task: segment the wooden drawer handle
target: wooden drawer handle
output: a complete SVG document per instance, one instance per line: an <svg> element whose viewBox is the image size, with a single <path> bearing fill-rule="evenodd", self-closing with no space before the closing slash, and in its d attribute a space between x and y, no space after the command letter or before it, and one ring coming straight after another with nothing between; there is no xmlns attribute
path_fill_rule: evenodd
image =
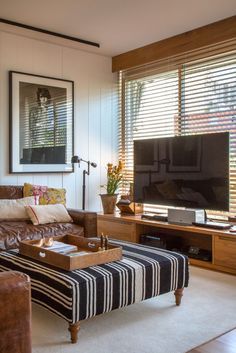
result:
<svg viewBox="0 0 236 353"><path fill-rule="evenodd" d="M235 238L231 238L223 236L219 236L220 241L221 240L224 240L229 241L236 242L236 238L234 239Z"/></svg>

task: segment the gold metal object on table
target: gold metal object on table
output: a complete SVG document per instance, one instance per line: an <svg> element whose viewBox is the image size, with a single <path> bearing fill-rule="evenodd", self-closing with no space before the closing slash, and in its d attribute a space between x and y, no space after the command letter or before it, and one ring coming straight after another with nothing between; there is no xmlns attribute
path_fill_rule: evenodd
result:
<svg viewBox="0 0 236 353"><path fill-rule="evenodd" d="M109 250L108 249L108 236L104 236L103 232L102 234L101 232L100 240L100 244L99 251Z"/></svg>
<svg viewBox="0 0 236 353"><path fill-rule="evenodd" d="M33 244L38 247L42 247L44 244L44 239L43 238L38 241Z"/></svg>
<svg viewBox="0 0 236 353"><path fill-rule="evenodd" d="M49 238L44 238L44 246L49 247L53 245L53 238L51 237Z"/></svg>
<svg viewBox="0 0 236 353"><path fill-rule="evenodd" d="M53 245L53 238L51 237L49 238L43 238L38 241L35 243L33 244L38 247L42 247L44 246L49 247Z"/></svg>

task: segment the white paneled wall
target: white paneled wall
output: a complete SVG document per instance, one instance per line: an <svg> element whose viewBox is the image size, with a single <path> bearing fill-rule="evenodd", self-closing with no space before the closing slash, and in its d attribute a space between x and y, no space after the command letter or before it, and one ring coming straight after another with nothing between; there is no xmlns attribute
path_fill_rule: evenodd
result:
<svg viewBox="0 0 236 353"><path fill-rule="evenodd" d="M97 211L101 209L99 194L101 190L100 185L105 183L106 175L106 163L110 161L117 162L117 118L116 103L117 99L116 90L116 75L111 73L111 58L36 40L0 31L0 185L21 185L25 182L56 187L64 187L67 191L67 207L82 208L82 171L86 165L82 163L80 169L76 164L75 173L65 174L61 173L51 174L9 174L9 113L8 71L11 70L60 78L74 80L74 120L75 132L74 130L75 153L84 159L96 162L98 166L96 169L91 168L91 174L86 180L86 208Z"/></svg>

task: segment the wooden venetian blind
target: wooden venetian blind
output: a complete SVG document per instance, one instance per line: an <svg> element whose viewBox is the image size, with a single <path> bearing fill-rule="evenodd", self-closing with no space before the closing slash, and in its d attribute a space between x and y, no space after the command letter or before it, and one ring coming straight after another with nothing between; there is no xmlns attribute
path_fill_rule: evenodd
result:
<svg viewBox="0 0 236 353"><path fill-rule="evenodd" d="M235 42L230 41L214 47L170 59L141 68L124 72L120 74L122 85L122 118L120 140L120 154L125 166L125 180L133 182L133 141L139 139L145 139L157 137L165 137L177 135L188 135L228 131L230 132L230 212L236 212L236 49Z"/></svg>
<svg viewBox="0 0 236 353"><path fill-rule="evenodd" d="M236 51L218 57L200 61L199 63L190 63L183 66L181 72L181 93L182 97L181 101L180 134L184 135L189 134L212 133L217 132L230 131L230 211L235 213L236 209L236 141Z"/></svg>

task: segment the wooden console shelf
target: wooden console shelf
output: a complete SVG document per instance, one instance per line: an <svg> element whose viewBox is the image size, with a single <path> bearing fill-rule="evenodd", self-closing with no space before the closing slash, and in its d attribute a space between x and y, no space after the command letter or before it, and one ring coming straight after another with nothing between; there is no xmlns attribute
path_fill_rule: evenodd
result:
<svg viewBox="0 0 236 353"><path fill-rule="evenodd" d="M161 237L163 239L170 239L179 240L186 246L195 246L208 251L212 253L212 261L205 261L197 259L190 259L190 264L214 270L222 271L227 273L236 274L236 233L231 233L228 231L218 230L193 226L187 226L171 224L166 222L147 220L141 219L140 215L133 216L116 214L112 215L106 214L98 214L98 234L104 233L112 238L133 242L140 243L140 236L144 234L156 235Z"/></svg>

